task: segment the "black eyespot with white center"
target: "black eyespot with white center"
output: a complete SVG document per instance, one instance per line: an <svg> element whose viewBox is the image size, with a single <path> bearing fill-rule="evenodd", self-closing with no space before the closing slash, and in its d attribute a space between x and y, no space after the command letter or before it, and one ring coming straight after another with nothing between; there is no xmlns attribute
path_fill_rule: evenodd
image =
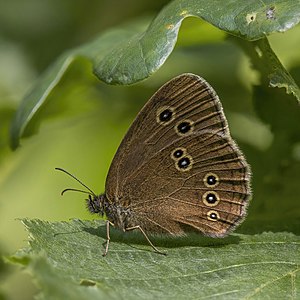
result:
<svg viewBox="0 0 300 300"><path fill-rule="evenodd" d="M183 155L183 151L180 149L176 150L173 154L173 155L175 158L179 158Z"/></svg>
<svg viewBox="0 0 300 300"><path fill-rule="evenodd" d="M186 149L182 148L178 148L176 149L171 153L171 157L172 159L177 160L181 158L186 152Z"/></svg>
<svg viewBox="0 0 300 300"><path fill-rule="evenodd" d="M203 201L203 203L207 206L211 206L209 207L215 206L219 203L220 199L217 193L213 191L209 191L205 193L204 193L202 197Z"/></svg>
<svg viewBox="0 0 300 300"><path fill-rule="evenodd" d="M177 123L176 129L177 133L181 135L184 135L192 131L193 127L192 122L188 120L184 120L186 121L183 121L178 124Z"/></svg>
<svg viewBox="0 0 300 300"><path fill-rule="evenodd" d="M211 175L207 177L207 184L210 185L215 185L217 181L215 176Z"/></svg>
<svg viewBox="0 0 300 300"><path fill-rule="evenodd" d="M210 193L206 195L206 201L211 204L215 204L217 200L216 196L214 195L216 194Z"/></svg>
<svg viewBox="0 0 300 300"><path fill-rule="evenodd" d="M220 217L218 213L219 212L213 211L209 211L207 214L208 221L209 220L213 221L217 221L221 218Z"/></svg>
<svg viewBox="0 0 300 300"><path fill-rule="evenodd" d="M167 122L171 120L173 113L170 109L166 109L162 111L159 115L159 120L162 122Z"/></svg>
<svg viewBox="0 0 300 300"><path fill-rule="evenodd" d="M157 123L161 124L162 125L166 125L173 121L175 117L175 113L174 108L173 108L169 106L163 106L159 108L158 108L156 112L156 119Z"/></svg>
<svg viewBox="0 0 300 300"><path fill-rule="evenodd" d="M214 187L218 185L219 183L219 178L216 174L212 173L207 173L209 174L206 174L203 180L205 185L208 187Z"/></svg>
<svg viewBox="0 0 300 300"><path fill-rule="evenodd" d="M212 212L213 213L210 213L209 217L212 219L217 220L218 218L216 213Z"/></svg>
<svg viewBox="0 0 300 300"><path fill-rule="evenodd" d="M192 157L188 155L185 156L181 158L175 163L176 167L179 171L187 171L191 169L192 168L193 160L192 162Z"/></svg>
<svg viewBox="0 0 300 300"><path fill-rule="evenodd" d="M188 168L188 167L190 164L190 159L187 157L183 157L185 158L181 158L178 162L178 164L179 168L183 168L184 169Z"/></svg>

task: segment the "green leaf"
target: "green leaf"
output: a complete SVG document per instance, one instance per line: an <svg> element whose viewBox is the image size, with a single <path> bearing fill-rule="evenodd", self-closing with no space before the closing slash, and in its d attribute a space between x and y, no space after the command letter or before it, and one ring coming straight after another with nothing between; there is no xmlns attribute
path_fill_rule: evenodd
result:
<svg viewBox="0 0 300 300"><path fill-rule="evenodd" d="M12 119L15 112L11 107L3 106L5 107L2 106L0 110L0 121L1 119L0 126L0 163L2 163L5 158L10 151L9 146L9 130L11 119Z"/></svg>
<svg viewBox="0 0 300 300"><path fill-rule="evenodd" d="M52 300L61 299L83 300L96 299L120 299L120 296L114 291L106 287L100 283L92 282L93 281L82 280L79 285L71 276L63 276L63 274L57 271L57 270L45 255L41 254L32 258L28 271L34 275L39 284L43 292L39 295L39 299L54 299ZM99 288L96 286L99 285Z"/></svg>
<svg viewBox="0 0 300 300"><path fill-rule="evenodd" d="M0 277L1 281L5 278L7 270L7 265L4 265L2 249L2 246L0 249ZM0 300L4 300L5 298L4 294L2 290L2 285L0 288Z"/></svg>
<svg viewBox="0 0 300 300"><path fill-rule="evenodd" d="M11 258L14 262L19 261L26 262L25 255L29 261L25 264L43 289L43 296L47 299L99 299L104 296L108 299L120 298L129 299L194 299L211 298L234 299L297 299L300 287L299 275L300 269L300 237L290 233L264 233L257 235L234 234L224 239L205 238L195 233L183 238L152 237L152 241L161 249L168 252L167 256L156 254L139 234L123 233L112 229L110 249L107 256L103 258L102 253L106 235L103 221L86 221L74 220L70 222L58 222L54 223L27 219L22 220L30 234L30 249Z"/></svg>
<svg viewBox="0 0 300 300"><path fill-rule="evenodd" d="M182 21L189 16L194 16L205 20L218 28L231 34L250 41L260 39L273 32L284 32L297 24L300 19L300 1L290 1L283 3L280 1L273 1L268 5L258 0L246 1L239 1L233 0L229 1L183 0L173 1L162 10L149 26L146 31L135 35L128 40L115 46L104 59L96 60L95 73L100 79L108 83L119 84L130 84L142 80L152 74L163 64L174 48ZM271 10L272 16L267 16Z"/></svg>
<svg viewBox="0 0 300 300"><path fill-rule="evenodd" d="M266 82L262 82L261 84L268 85L272 87L285 88L288 95L289 94L293 94L297 99L300 104L300 90L292 77L289 73L284 67L279 60L276 55L273 51L266 37L265 38L251 43L238 39L234 39L244 50L251 60L253 67L261 73L261 80Z"/></svg>
<svg viewBox="0 0 300 300"><path fill-rule="evenodd" d="M11 146L16 149L19 145L19 139L23 136L29 123L47 101L50 94L60 81L70 66L80 58L85 58L92 66L97 77L107 83L122 84L130 84L135 83L148 77L155 72L162 66L173 50L178 37L179 30L184 19L191 16L201 18L220 29L233 35L249 40L255 40L263 37L273 32L283 32L298 24L300 17L300 1L272 1L269 5L258 0L246 1L222 1L216 0L212 1L200 0L175 0L164 8L145 30L145 22L130 24L121 29L116 29L105 32L92 42L64 53L58 59L40 78L34 87L24 98L18 110L12 125L11 136ZM220 40L223 36L215 35L215 40Z"/></svg>
<svg viewBox="0 0 300 300"><path fill-rule="evenodd" d="M104 56L115 43L116 40L121 41L127 38L130 33L129 27L127 31L119 30L113 30L115 31L105 33L99 38L90 43L69 51L63 54L42 74L33 88L24 98L16 113L11 130L11 147L14 149L18 147L20 137L23 136L30 122L39 111L43 105L45 105L51 93L59 84L66 73L74 64L78 64L78 62L82 62L83 57L91 69L91 65L90 62L96 57Z"/></svg>

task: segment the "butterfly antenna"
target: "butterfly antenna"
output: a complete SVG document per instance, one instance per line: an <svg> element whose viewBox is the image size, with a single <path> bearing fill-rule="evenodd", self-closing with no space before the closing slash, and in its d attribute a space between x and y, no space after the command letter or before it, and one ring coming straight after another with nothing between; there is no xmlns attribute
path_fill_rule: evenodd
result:
<svg viewBox="0 0 300 300"><path fill-rule="evenodd" d="M82 190L73 188L68 188L64 189L61 193L62 196L65 192L69 191L72 191L84 193L90 195L91 195L91 193L87 191Z"/></svg>
<svg viewBox="0 0 300 300"><path fill-rule="evenodd" d="M61 194L62 196L65 192L70 191L75 191L84 193L89 194L93 194L91 195L96 196L96 194L86 185L80 180L72 174L65 170L61 168L55 168L56 170L61 171L65 173L74 179L87 189L89 192L77 189L69 188L66 189L61 192Z"/></svg>

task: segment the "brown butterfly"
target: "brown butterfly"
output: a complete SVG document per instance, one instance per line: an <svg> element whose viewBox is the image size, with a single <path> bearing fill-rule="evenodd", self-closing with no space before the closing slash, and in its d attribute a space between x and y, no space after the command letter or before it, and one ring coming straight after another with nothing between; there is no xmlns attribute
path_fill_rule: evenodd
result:
<svg viewBox="0 0 300 300"><path fill-rule="evenodd" d="M129 129L117 151L110 167L106 182L106 192L98 196L79 180L65 170L57 168L73 177L88 189L87 207L89 212L107 216L107 239L105 251L103 255L107 255L110 238L109 232L110 224L124 231L139 229L155 251L161 253L148 238L147 233L158 233L181 236L190 231L198 231L205 235L215 237L223 237L233 230L244 218L251 194L250 183L250 169L243 155L231 137L221 103L213 88L202 78L193 74L182 74L163 85L151 98L142 109ZM62 194L67 191L76 189L65 189Z"/></svg>

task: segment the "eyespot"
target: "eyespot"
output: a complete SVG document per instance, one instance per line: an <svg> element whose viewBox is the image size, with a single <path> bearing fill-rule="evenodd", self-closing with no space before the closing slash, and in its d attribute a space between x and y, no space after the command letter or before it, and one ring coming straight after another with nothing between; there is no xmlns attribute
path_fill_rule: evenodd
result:
<svg viewBox="0 0 300 300"><path fill-rule="evenodd" d="M209 174L206 174L203 180L205 185L208 187L214 187L218 185L219 183L219 178L216 174L212 173L207 173Z"/></svg>
<svg viewBox="0 0 300 300"><path fill-rule="evenodd" d="M220 199L217 193L213 191L209 191L205 193L204 193L202 197L203 203L208 206L213 207L211 206L215 206L219 203Z"/></svg>
<svg viewBox="0 0 300 300"><path fill-rule="evenodd" d="M174 150L171 154L171 158L175 160L177 160L181 158L186 152L186 149L184 148L178 148Z"/></svg>
<svg viewBox="0 0 300 300"><path fill-rule="evenodd" d="M184 169L186 169L190 164L190 159L187 157L183 157L185 158L181 158L178 162L178 167Z"/></svg>
<svg viewBox="0 0 300 300"><path fill-rule="evenodd" d="M208 212L207 215L208 220L213 221L218 221L220 218L219 214L218 213L218 212L212 210Z"/></svg>
<svg viewBox="0 0 300 300"><path fill-rule="evenodd" d="M172 113L173 114L171 110L170 109L166 109L159 114L159 118L161 122L165 122L169 121L172 117Z"/></svg>
<svg viewBox="0 0 300 300"><path fill-rule="evenodd" d="M176 168L180 171L187 171L191 169L192 168L193 160L192 162L192 157L190 156L185 156L181 158L176 162Z"/></svg>
<svg viewBox="0 0 300 300"><path fill-rule="evenodd" d="M176 132L180 135L184 135L192 131L193 129L193 122L189 120L184 120L186 121L183 121L177 124L175 130L176 128Z"/></svg>
<svg viewBox="0 0 300 300"><path fill-rule="evenodd" d="M164 125L169 124L174 118L174 109L171 107L164 106L157 110L157 118L156 118L158 123L160 123Z"/></svg>

